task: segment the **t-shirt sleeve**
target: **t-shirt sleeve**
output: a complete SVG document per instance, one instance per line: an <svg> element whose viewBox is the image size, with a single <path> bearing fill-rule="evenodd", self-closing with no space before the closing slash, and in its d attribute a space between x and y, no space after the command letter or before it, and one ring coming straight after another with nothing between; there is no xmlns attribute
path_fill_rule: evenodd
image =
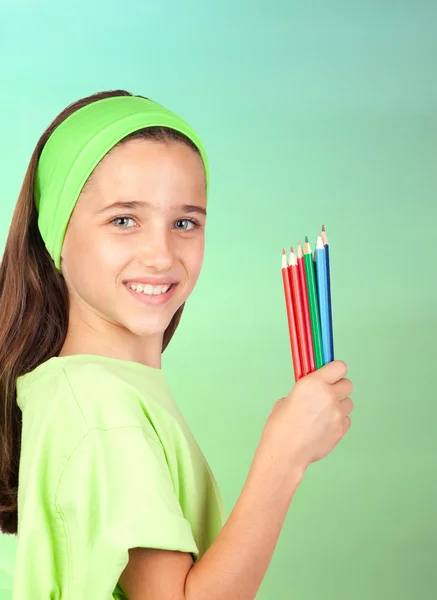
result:
<svg viewBox="0 0 437 600"><path fill-rule="evenodd" d="M61 478L56 496L56 503L67 539L68 559L68 574L71 598L90 598L97 600L110 598L128 561L128 549L138 547L173 550L192 553L194 560L198 558L198 551L189 522L185 519L178 499L174 489L162 446L140 427L118 427L107 430L93 429L86 435L72 454Z"/></svg>

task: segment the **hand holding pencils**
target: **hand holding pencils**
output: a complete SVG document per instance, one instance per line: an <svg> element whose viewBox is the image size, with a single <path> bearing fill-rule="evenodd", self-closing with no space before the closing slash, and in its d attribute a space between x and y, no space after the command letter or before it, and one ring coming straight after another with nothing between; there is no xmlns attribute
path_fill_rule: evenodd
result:
<svg viewBox="0 0 437 600"><path fill-rule="evenodd" d="M322 229L317 238L316 249L314 253L314 260L309 242L306 236L303 250L300 241L298 245L297 259L292 247L290 251L290 263L287 262L285 250L282 250L282 273L295 381L334 360L334 354L330 275L329 248L327 234L323 224Z"/></svg>

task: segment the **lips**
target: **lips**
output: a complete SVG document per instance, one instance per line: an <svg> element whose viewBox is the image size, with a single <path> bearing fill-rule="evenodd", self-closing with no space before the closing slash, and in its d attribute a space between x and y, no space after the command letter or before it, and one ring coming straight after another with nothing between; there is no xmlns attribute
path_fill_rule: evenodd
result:
<svg viewBox="0 0 437 600"><path fill-rule="evenodd" d="M137 278L139 279L126 280L122 282L126 285L129 284L133 285L131 284L153 285L151 286L163 285L174 284L178 283L177 281L170 279L163 280L165 279L163 279L155 281L146 279L147 278Z"/></svg>

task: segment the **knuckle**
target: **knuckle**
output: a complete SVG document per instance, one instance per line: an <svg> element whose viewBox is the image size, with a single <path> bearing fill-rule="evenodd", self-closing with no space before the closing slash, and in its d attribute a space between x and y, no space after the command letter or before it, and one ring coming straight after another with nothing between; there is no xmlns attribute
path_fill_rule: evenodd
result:
<svg viewBox="0 0 437 600"><path fill-rule="evenodd" d="M343 375L344 376L346 375L348 371L348 367L346 363L342 360L338 360L334 361L336 363L336 367L339 373Z"/></svg>
<svg viewBox="0 0 437 600"><path fill-rule="evenodd" d="M331 386L327 392L327 397L330 404L336 404L337 400L337 395L333 388Z"/></svg>
<svg viewBox="0 0 437 600"><path fill-rule="evenodd" d="M344 435L345 431L344 430L344 426L342 422L340 420L336 429L336 434L335 438L337 443L341 440Z"/></svg>

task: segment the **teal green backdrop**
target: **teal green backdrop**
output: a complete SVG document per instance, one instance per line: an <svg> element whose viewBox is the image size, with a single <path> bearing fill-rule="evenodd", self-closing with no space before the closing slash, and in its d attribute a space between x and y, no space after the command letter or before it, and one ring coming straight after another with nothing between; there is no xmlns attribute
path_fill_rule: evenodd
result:
<svg viewBox="0 0 437 600"><path fill-rule="evenodd" d="M243 1L104 1L64 3L47 0L0 2L0 215L0 240L4 242L27 164L38 137L60 110L72 101L99 90L121 88L150 97L182 115L196 129L206 144L211 164L211 192L209 200L205 263L198 284L188 303L179 328L163 358L163 366L176 399L215 474L230 513L241 491L263 426L274 402L292 389L293 375L281 275L281 251L308 235L312 244L323 222L330 240L332 292L336 357L347 361L355 387L352 429L327 459L310 466L293 500L275 552L257 598L263 600L430 600L437 597L437 458L435 369L437 329L435 226L437 219L437 2L421 0ZM0 600L9 600L17 539L4 535L0 540Z"/></svg>

